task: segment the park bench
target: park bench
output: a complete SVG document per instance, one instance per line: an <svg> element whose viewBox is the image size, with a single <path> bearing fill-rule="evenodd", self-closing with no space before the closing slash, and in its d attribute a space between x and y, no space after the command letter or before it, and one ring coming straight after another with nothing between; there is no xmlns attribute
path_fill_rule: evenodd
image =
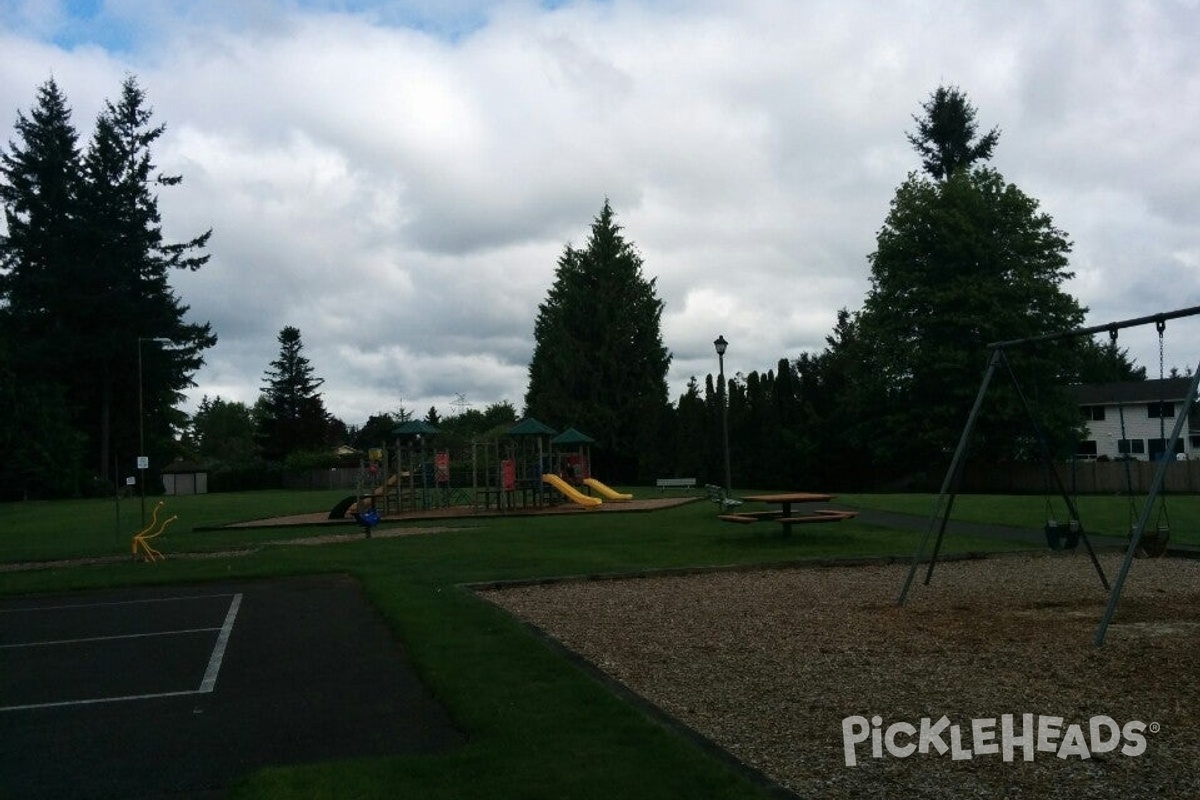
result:
<svg viewBox="0 0 1200 800"><path fill-rule="evenodd" d="M656 485L660 490L660 494L667 488L694 488L696 485L696 478L660 478L656 480Z"/></svg>
<svg viewBox="0 0 1200 800"><path fill-rule="evenodd" d="M713 484L709 484L705 487L710 501L716 504L720 512L726 512L742 504L742 501L737 499L728 497L722 487Z"/></svg>

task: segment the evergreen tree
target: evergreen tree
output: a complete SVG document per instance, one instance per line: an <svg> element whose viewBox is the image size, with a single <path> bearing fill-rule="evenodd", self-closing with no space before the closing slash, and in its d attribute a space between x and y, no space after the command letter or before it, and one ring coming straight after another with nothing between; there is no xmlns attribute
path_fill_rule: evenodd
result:
<svg viewBox="0 0 1200 800"><path fill-rule="evenodd" d="M811 434L807 444L818 454L822 474L816 486L857 489L871 486L867 471L870 464L869 452L855 443L871 441L876 423L876 409L872 401L857 385L857 366L861 357L856 316L845 308L838 310L834 331L826 339L826 348L818 355L802 354L792 363Z"/></svg>
<svg viewBox="0 0 1200 800"><path fill-rule="evenodd" d="M28 117L19 111L15 126L20 142L9 142L8 149L0 154L0 199L4 206L7 233L0 240L0 296L5 336L22 345L14 356L21 356L42 367L44 377L57 370L60 360L49 356L64 346L57 332L73 301L65 280L75 274L80 257L78 200L80 181L80 156L68 106L57 84L51 79L37 89L37 104Z"/></svg>
<svg viewBox="0 0 1200 800"><path fill-rule="evenodd" d="M1080 326L1085 311L1061 286L1071 275L1067 258L1071 243L1034 201L988 166L968 168L969 159L950 169L942 159L944 180L934 182L913 173L898 190L871 257L871 290L855 323L858 338L853 407L870 410L872 426L856 432L857 445L870 451L875 461L911 471L937 469L955 443L979 383L990 342L1032 337ZM1076 379L1075 343L1063 340L1009 354L1021 383L1046 415L1042 423L1064 443L1078 418L1063 387ZM992 455L1018 455L1013 446L1031 429L1011 391L1000 388L992 400L991 415L981 421L976 446Z"/></svg>
<svg viewBox="0 0 1200 800"><path fill-rule="evenodd" d="M593 224L586 248L577 249L567 244L559 260L555 280L539 310L534 329L535 347L529 370L529 385L525 401L526 413L548 424L564 427L570 424L591 434L599 443L592 456L608 480L644 478L657 467L664 421L668 410L666 375L671 357L661 340L662 303L655 294L655 280L643 277L642 260L635 248L624 239L607 200Z"/></svg>
<svg viewBox="0 0 1200 800"><path fill-rule="evenodd" d="M330 419L318 390L324 381L315 377L313 368L304 355L300 329L286 325L279 334L280 353L278 358L270 363L271 368L265 374L258 421L260 442L265 459L279 462L292 453L317 450L328 444L327 437Z"/></svg>
<svg viewBox="0 0 1200 800"><path fill-rule="evenodd" d="M197 270L209 260L202 252L212 231L182 243L164 242L156 188L177 186L183 179L158 173L150 150L166 128L151 124L152 110L146 107L144 92L131 75L124 80L119 102L108 102L98 119L84 162L81 204L88 264L78 277L76 312L93 334L77 354L93 365L87 374L89 388L84 406L100 431L100 463L107 464L112 445L122 454L134 453L134 435L144 429L148 448L160 452L183 421L180 415L167 412L183 399L183 390L192 385L191 377L203 363L202 352L217 342L209 324L186 323L187 308L168 285L171 269ZM139 387L146 416L142 421L125 409L136 409ZM170 345L143 344L146 339L169 339ZM120 409L120 423L114 426L114 409Z"/></svg>
<svg viewBox="0 0 1200 800"><path fill-rule="evenodd" d="M1110 340L1098 342L1092 338L1081 342L1077 359L1078 373L1078 383L1103 383L1146 380L1146 367L1135 365L1129 357L1127 348L1121 348L1117 342Z"/></svg>
<svg viewBox="0 0 1200 800"><path fill-rule="evenodd" d="M156 175L150 149L164 129L150 126L143 93L132 76L123 83L121 101L105 105L85 155L80 155L65 99L52 79L38 89L38 104L29 117L19 114L16 127L20 140L0 156L0 195L5 207L7 233L0 241L0 326L18 354L14 367L19 376L56 387L69 413L70 425L84 437L86 463L106 479L117 454L131 467L143 429L155 464L165 462L176 431L182 428L186 417L175 408L202 362L202 351L216 343L209 326L185 323L186 308L173 293L166 278L170 268L198 269L207 258L198 254L209 234L181 244L164 243L154 186L175 186L181 178ZM170 349L144 341L169 338ZM138 419L139 392L146 415Z"/></svg>
<svg viewBox="0 0 1200 800"><path fill-rule="evenodd" d="M994 128L976 141L976 111L958 87L940 86L923 105L924 115L912 117L917 124L917 132L906 136L921 157L924 170L936 180L946 179L960 169L969 168L976 162L989 160L1001 134L998 128Z"/></svg>
<svg viewBox="0 0 1200 800"><path fill-rule="evenodd" d="M0 336L0 454L0 501L62 496L78 492L82 481L83 438L73 427L61 386L39 379L36 374L19 376L14 366L16 359L9 346L9 341Z"/></svg>
<svg viewBox="0 0 1200 800"><path fill-rule="evenodd" d="M709 434L714 424L710 417L696 378L692 376L678 402L675 415L676 422L674 427L675 457L671 477L694 477L706 483L723 483L723 478L719 472L709 472Z"/></svg>
<svg viewBox="0 0 1200 800"><path fill-rule="evenodd" d="M50 80L37 89L37 103L27 116L19 111L15 127L18 140L0 152L0 201L4 205L5 231L0 238L0 371L0 450L6 454L0 473L0 495L19 497L77 493L81 488L83 449L68 392L73 366L70 359L74 343L65 331L70 319L72 294L64 290L65 278L76 270L78 233L79 151L67 101L55 81Z"/></svg>

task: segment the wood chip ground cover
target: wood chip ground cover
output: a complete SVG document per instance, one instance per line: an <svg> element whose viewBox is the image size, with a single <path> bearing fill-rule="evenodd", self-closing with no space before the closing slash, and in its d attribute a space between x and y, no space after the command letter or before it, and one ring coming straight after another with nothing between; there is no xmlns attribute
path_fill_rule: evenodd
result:
<svg viewBox="0 0 1200 800"><path fill-rule="evenodd" d="M895 605L908 568L907 564L714 572L685 576L562 582L481 592L486 598L545 631L620 682L802 797L1191 798L1200 797L1200 561L1169 559L1135 561L1103 648L1091 643L1108 598L1087 557L1075 555L1011 556L939 564L930 587L916 582L905 607ZM992 753L957 760L931 746L927 754L873 757L870 739L853 747L857 764L848 767L843 724L848 717L879 718L881 735L894 723L935 725L944 716L961 730L963 750L972 749L972 721L990 720L998 743L1002 715L1013 714L1018 737L1025 718L1062 717L1056 744L1069 740L1069 727L1077 724L1087 743L1093 718L1146 725L1144 752L1133 757L1114 751L1082 754L1035 751L1028 762L1019 743L1012 762ZM1107 553L1100 560L1111 581L1117 574L1121 556ZM917 742L899 728L893 743Z"/></svg>

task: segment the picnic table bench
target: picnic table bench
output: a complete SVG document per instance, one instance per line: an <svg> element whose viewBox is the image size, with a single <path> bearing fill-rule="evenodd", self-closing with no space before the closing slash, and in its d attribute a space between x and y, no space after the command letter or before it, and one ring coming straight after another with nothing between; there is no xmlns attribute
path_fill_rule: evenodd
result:
<svg viewBox="0 0 1200 800"><path fill-rule="evenodd" d="M802 514L793 514L792 504L827 502L833 499L834 495L796 492L749 496L742 498L746 502L757 502L780 505L780 509L764 511L740 511L718 515L718 519L731 523L748 524L762 522L774 522L781 525L785 536L790 535L792 526L798 524L837 522L857 517L859 512L830 509L816 509Z"/></svg>
<svg viewBox="0 0 1200 800"><path fill-rule="evenodd" d="M656 487L660 489L660 493L667 488L694 488L696 485L696 478L660 478L656 480Z"/></svg>

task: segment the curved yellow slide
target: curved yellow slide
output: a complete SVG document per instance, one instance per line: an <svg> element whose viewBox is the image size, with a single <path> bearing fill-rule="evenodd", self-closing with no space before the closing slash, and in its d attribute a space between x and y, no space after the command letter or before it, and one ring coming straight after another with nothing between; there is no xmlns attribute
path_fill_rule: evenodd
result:
<svg viewBox="0 0 1200 800"><path fill-rule="evenodd" d="M634 499L632 494L617 492L597 479L588 477L583 482L604 497L604 499L617 502L628 501Z"/></svg>
<svg viewBox="0 0 1200 800"><path fill-rule="evenodd" d="M603 502L600 498L584 495L564 481L558 476L551 473L547 473L542 476L542 480L556 489L565 496L574 502L582 506L589 507L599 506Z"/></svg>

